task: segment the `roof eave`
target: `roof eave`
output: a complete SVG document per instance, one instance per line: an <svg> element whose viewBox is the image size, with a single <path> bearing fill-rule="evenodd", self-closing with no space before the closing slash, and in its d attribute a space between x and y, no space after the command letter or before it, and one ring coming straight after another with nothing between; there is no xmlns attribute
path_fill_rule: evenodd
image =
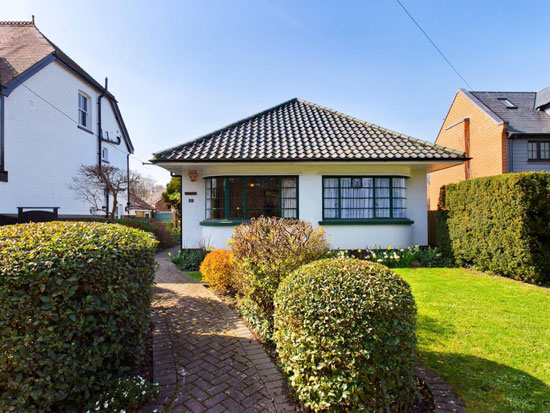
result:
<svg viewBox="0 0 550 413"><path fill-rule="evenodd" d="M327 163L341 163L345 164L354 163L378 163L382 164L387 163L430 163L453 162L461 163L472 159L468 157L452 158L439 158L431 157L429 158L406 158L384 159L251 159L243 160L236 159L198 160L194 159L180 160L163 160L155 159L149 160L154 164L159 166L168 165L180 165L213 164L245 164L256 163L260 164L271 163L295 163L299 164L310 163L314 164Z"/></svg>

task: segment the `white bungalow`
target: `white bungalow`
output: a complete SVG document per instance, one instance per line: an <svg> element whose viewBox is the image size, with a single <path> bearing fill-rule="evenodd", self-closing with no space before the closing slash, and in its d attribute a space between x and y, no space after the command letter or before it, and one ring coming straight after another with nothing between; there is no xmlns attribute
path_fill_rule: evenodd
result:
<svg viewBox="0 0 550 413"><path fill-rule="evenodd" d="M265 216L302 219L324 228L333 248L399 247L427 244L427 173L460 164L466 159L463 152L418 140L299 99L294 99L187 143L154 154L153 162L182 177L182 248L196 248L206 245L224 249L233 232L233 227L254 217Z"/></svg>

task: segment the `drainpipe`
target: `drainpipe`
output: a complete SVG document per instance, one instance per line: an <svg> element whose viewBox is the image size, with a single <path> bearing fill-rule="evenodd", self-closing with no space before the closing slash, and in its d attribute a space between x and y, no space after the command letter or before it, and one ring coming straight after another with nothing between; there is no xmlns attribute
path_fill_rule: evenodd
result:
<svg viewBox="0 0 550 413"><path fill-rule="evenodd" d="M512 173L514 170L514 138L512 135L509 140L510 144L510 152L509 159L508 172Z"/></svg>
<svg viewBox="0 0 550 413"><path fill-rule="evenodd" d="M464 135L465 151L466 157L470 158L470 119L465 117L464 122ZM465 179L468 180L471 178L470 160L468 160L464 163L465 169Z"/></svg>
<svg viewBox="0 0 550 413"><path fill-rule="evenodd" d="M180 226L180 230L181 228L180 235L180 250L183 250L183 235L184 237L183 230L183 174L178 175L173 173L174 172L170 172L171 177L180 177L180 203L181 207Z"/></svg>
<svg viewBox="0 0 550 413"><path fill-rule="evenodd" d="M127 156L127 206L126 211L127 209L127 214L129 214L130 206L130 171L129 162L130 152L128 152L126 156Z"/></svg>
<svg viewBox="0 0 550 413"><path fill-rule="evenodd" d="M105 81L105 85L104 89L97 98L98 117L98 165L101 169L102 165L102 154L101 156L102 148L102 121L101 102L102 98L106 95L108 86L108 79L106 76ZM106 199L105 202L106 208L105 215L108 219L109 209L109 194L107 189L105 192Z"/></svg>

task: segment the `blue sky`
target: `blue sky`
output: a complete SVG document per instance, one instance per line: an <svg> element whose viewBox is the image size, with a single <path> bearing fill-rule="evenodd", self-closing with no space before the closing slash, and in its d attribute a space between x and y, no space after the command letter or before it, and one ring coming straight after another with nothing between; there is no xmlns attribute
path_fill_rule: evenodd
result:
<svg viewBox="0 0 550 413"><path fill-rule="evenodd" d="M168 1L73 1L20 0L3 4L0 19L5 20L29 20L33 13L40 30L101 82L105 75L109 77L110 90L116 95L136 149L136 158L147 161L154 152L189 140L294 97L299 97L424 140L433 141L457 89L466 86L430 45L395 1L298 1L294 0ZM550 1L401 0L475 90L537 90L550 84L550 58L547 19L550 14ZM131 166L165 184L169 178L167 172L134 159Z"/></svg>

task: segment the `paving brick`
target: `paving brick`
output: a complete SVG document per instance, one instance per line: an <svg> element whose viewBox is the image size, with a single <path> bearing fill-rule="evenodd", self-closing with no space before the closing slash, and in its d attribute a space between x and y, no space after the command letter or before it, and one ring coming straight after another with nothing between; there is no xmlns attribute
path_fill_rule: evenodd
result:
<svg viewBox="0 0 550 413"><path fill-rule="evenodd" d="M159 412L206 412L210 413L251 411L262 412L292 411L296 408L287 400L285 391L286 383L267 354L234 312L209 290L201 285L189 280L170 263L157 257L160 267L156 279L170 282L158 283L153 302L153 319L155 324L153 332L153 345L154 381L163 384L160 397L150 405L142 410L149 413L155 408Z"/></svg>

